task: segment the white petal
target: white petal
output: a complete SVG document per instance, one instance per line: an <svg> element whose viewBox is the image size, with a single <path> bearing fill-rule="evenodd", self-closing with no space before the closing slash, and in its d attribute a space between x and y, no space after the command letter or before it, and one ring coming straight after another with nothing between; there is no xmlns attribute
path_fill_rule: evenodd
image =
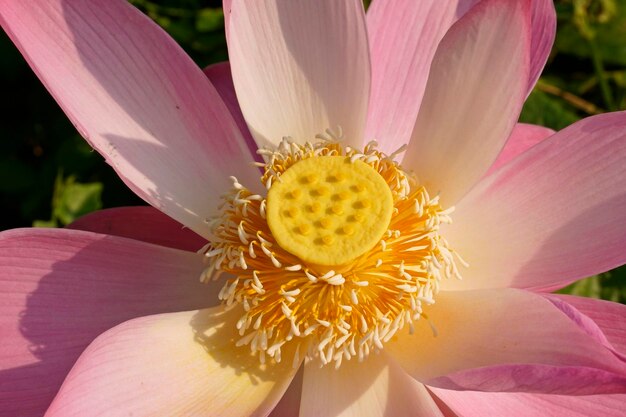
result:
<svg viewBox="0 0 626 417"><path fill-rule="evenodd" d="M328 128L336 130L339 125L343 129L346 144L361 144L369 96L370 64L363 8L361 0L309 0L305 1L279 0L258 1L254 0L233 0L231 8L228 42L232 74L240 105L251 132L260 146L276 144L286 135L299 142L312 141L316 135Z"/></svg>

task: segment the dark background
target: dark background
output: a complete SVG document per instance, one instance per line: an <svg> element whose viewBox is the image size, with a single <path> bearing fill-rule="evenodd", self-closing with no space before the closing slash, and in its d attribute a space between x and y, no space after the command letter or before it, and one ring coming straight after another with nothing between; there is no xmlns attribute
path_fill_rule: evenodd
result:
<svg viewBox="0 0 626 417"><path fill-rule="evenodd" d="M94 152L78 134L5 34L0 33L0 77L2 90L0 136L0 230L19 227L62 227L82 215L101 208L144 204L121 181L98 153ZM556 43L542 77L524 107L520 121L544 125L558 130L584 117L598 113L626 109L626 0L557 0L558 30ZM164 0L160 1L130 0L134 4L167 30L201 67L227 59L221 1L181 0ZM622 267L608 273L586 279L565 290L570 293L604 298L622 302L626 301L626 268Z"/></svg>

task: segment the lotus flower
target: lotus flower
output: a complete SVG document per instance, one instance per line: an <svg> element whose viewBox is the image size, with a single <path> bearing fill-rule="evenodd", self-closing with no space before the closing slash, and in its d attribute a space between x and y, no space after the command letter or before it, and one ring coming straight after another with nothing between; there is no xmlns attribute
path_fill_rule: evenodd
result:
<svg viewBox="0 0 626 417"><path fill-rule="evenodd" d="M254 415L349 416L622 415L626 402L626 307L614 303L548 293L576 280L623 264L626 257L626 113L612 113L585 119L560 132L516 123L523 103L543 67L554 36L555 16L551 0L375 0L366 16L360 0L233 0L224 5L230 62L200 70L160 28L122 0L3 0L0 4L1 24L79 131L150 207L120 208L93 213L66 229L11 230L1 234L1 409L3 415L93 416L98 415Z"/></svg>

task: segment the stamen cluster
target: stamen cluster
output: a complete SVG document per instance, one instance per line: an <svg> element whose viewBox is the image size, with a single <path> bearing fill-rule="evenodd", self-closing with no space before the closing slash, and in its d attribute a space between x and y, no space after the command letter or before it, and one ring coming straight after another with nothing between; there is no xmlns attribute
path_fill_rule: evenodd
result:
<svg viewBox="0 0 626 417"><path fill-rule="evenodd" d="M266 197L250 191L233 177L233 188L223 198L220 215L210 222L214 240L203 250L208 264L201 280L217 279L223 272L225 283L218 296L229 307L242 306L243 313L236 325L240 335L238 346L247 345L264 363L267 355L281 361L281 347L286 343L298 343L293 364L299 364L301 355L319 359L323 365L333 361L338 368L343 361L355 357L362 360L389 340L406 325L412 333L414 321L427 317L423 307L433 304L442 279L460 276L448 244L439 233L440 224L452 222L449 216L453 208L445 210L440 206L438 196L433 197L395 162L378 150L375 142L369 142L361 152L330 140L300 145L286 138L275 150L260 150L267 162L259 165L264 171L260 179L268 190L277 182L285 171L301 160L323 156L343 156L366 163L379 173L390 188L393 198L393 212L388 228L379 243L373 249L345 264L330 267L307 263L279 246L268 225L266 217Z"/></svg>

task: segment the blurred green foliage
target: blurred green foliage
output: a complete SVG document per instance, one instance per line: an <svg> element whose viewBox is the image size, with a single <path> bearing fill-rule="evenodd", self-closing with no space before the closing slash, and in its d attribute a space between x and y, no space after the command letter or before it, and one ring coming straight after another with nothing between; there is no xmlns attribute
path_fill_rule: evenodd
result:
<svg viewBox="0 0 626 417"><path fill-rule="evenodd" d="M79 217L91 212L102 208L101 196L103 187L102 183L97 182L91 183L80 183L76 182L76 178L72 176L65 178L60 172L56 178L53 191L52 206L52 216L50 220L36 220L32 223L34 227L54 227L65 226L71 223Z"/></svg>
<svg viewBox="0 0 626 417"><path fill-rule="evenodd" d="M0 111L4 118L0 128L3 139L0 143L0 229L29 226L63 226L85 213L103 207L143 204L78 134L31 71L5 34L0 36L0 73L4 93ZM520 121L544 125L558 130L588 115L626 108L626 0L557 0L558 28L556 43L542 77L526 103ZM220 1L192 0L130 0L174 37L201 67L228 59L223 27L224 19ZM622 302L626 300L626 268L622 267L607 273L586 279L566 288L564 292L603 298Z"/></svg>
<svg viewBox="0 0 626 417"><path fill-rule="evenodd" d="M221 1L181 0L162 0L158 1L140 0L130 0L131 3L138 7L165 29L192 57L202 68L212 63L228 60L224 30L224 16L221 6Z"/></svg>

